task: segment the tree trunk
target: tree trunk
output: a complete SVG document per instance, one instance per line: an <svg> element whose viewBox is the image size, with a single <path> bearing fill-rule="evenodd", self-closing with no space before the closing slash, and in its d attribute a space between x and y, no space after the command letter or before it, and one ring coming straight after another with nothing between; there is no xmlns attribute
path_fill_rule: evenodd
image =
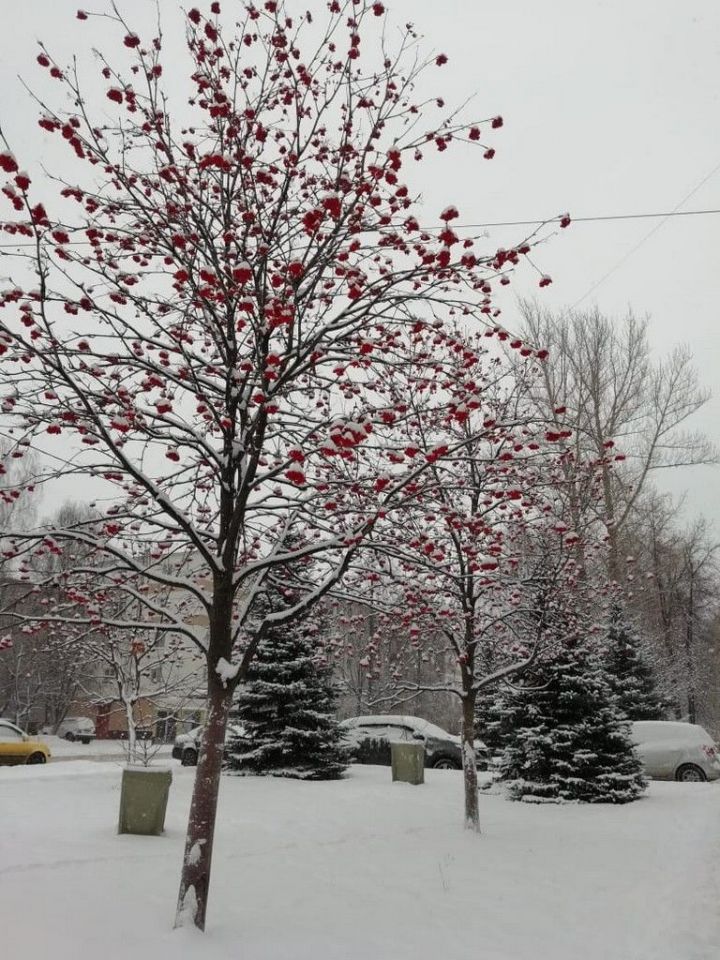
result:
<svg viewBox="0 0 720 960"><path fill-rule="evenodd" d="M465 809L465 828L480 834L478 802L478 784L475 749L474 745L475 735L475 697L467 694L462 701L463 706L462 727L461 736Z"/></svg>
<svg viewBox="0 0 720 960"><path fill-rule="evenodd" d="M694 580L693 571L690 570L690 584L687 605L685 640L686 680L688 715L689 723L696 723L695 673L694 650Z"/></svg>
<svg viewBox="0 0 720 960"><path fill-rule="evenodd" d="M608 553L607 558L609 579L617 583L621 582L623 576L619 554L619 536L616 522L614 501L609 468L604 465L602 473L603 496L605 515L604 519L608 540Z"/></svg>
<svg viewBox="0 0 720 960"><path fill-rule="evenodd" d="M695 673L694 652L692 648L692 643L691 628L689 627L687 632L691 635L686 636L686 661L685 665L686 677L687 713L689 723L697 723L697 713L695 689Z"/></svg>
<svg viewBox="0 0 720 960"><path fill-rule="evenodd" d="M128 764L135 764L137 759L137 735L132 702L126 699L125 706L128 738L127 743Z"/></svg>
<svg viewBox="0 0 720 960"><path fill-rule="evenodd" d="M208 695L209 713L200 748L192 798L178 900L175 927L192 923L202 931L205 927L214 833L228 713L233 691L225 688L217 675L211 669L208 680Z"/></svg>

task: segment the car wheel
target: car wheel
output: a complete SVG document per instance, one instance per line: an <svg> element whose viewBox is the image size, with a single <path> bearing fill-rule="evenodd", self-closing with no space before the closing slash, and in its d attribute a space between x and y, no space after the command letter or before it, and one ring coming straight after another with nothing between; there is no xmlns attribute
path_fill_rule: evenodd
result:
<svg viewBox="0 0 720 960"><path fill-rule="evenodd" d="M435 769L455 769L453 770L461 769L461 764L457 761L449 757L442 757L432 761L432 768Z"/></svg>
<svg viewBox="0 0 720 960"><path fill-rule="evenodd" d="M196 766L198 761L198 752L193 748L189 748L184 751L182 755L181 762L182 766Z"/></svg>
<svg viewBox="0 0 720 960"><path fill-rule="evenodd" d="M46 755L40 752L37 752L30 755L27 759L26 764L42 764L46 763Z"/></svg>
<svg viewBox="0 0 720 960"><path fill-rule="evenodd" d="M90 738L83 738L82 741L83 744L88 745L90 742Z"/></svg>
<svg viewBox="0 0 720 960"><path fill-rule="evenodd" d="M678 768L675 774L675 780L681 782L705 782L707 778L704 772L700 767L693 764L685 764Z"/></svg>
<svg viewBox="0 0 720 960"><path fill-rule="evenodd" d="M65 739L70 742L74 742L75 738L75 736L73 732L72 731L68 731L65 735Z"/></svg>

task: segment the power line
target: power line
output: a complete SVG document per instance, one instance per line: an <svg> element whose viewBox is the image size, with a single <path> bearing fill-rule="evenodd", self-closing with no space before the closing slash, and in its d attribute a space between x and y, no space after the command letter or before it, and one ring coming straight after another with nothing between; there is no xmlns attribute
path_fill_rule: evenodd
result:
<svg viewBox="0 0 720 960"><path fill-rule="evenodd" d="M589 222L616 221L661 218L665 220L674 217L682 217L720 214L720 209L702 209L689 211L673 210L666 212L659 212L599 215L578 217L574 216L570 217L570 224ZM452 229L476 229L493 227L516 226L537 226L548 225L561 220L564 215L544 219L529 220L500 221L480 223L444 224L432 226L420 226L419 231L445 230L448 226ZM37 243L33 242L0 243L0 249L15 249L23 247L35 247ZM73 240L61 246L69 246L88 245L90 241Z"/></svg>
<svg viewBox="0 0 720 960"><path fill-rule="evenodd" d="M675 216L694 215L696 211L683 211L679 209L687 202L720 170L720 164L717 164L681 199L669 213L665 214L659 223L655 225L625 254L578 299L573 303L570 309L574 309L622 266L639 249L656 233L661 229L668 219Z"/></svg>
<svg viewBox="0 0 720 960"><path fill-rule="evenodd" d="M691 216L719 214L720 209L707 209L703 210L627 214L605 215L578 217L573 216L569 219L572 223L627 220L657 218L667 218L677 216ZM497 227L502 226L527 226L548 224L560 219L556 217L548 220L525 220L471 224L458 224L453 226L464 228ZM420 229L444 229L444 227L432 227Z"/></svg>

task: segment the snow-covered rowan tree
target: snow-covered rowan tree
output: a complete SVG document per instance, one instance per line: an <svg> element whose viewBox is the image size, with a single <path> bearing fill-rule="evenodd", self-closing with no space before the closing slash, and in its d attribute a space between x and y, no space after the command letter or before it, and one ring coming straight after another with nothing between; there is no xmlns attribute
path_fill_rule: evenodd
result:
<svg viewBox="0 0 720 960"><path fill-rule="evenodd" d="M578 637L566 640L551 661L539 665L521 679L517 685L505 688L494 710L507 735L499 763L500 777L506 784L511 799L539 802L568 800L621 803L637 800L647 785L640 762L633 750L628 722L619 712L594 640Z"/></svg>
<svg viewBox="0 0 720 960"><path fill-rule="evenodd" d="M49 627L39 629L18 623L17 613L27 616L41 617L46 607L42 605L38 594L29 591L26 583L11 579L0 580L0 715L7 716L12 715L19 726L37 728L48 726L54 729L65 718L80 689L82 664L76 652L69 647L65 634Z"/></svg>
<svg viewBox="0 0 720 960"><path fill-rule="evenodd" d="M454 734L459 728L459 704L444 692L424 688L435 686L439 677L453 671L455 659L429 636L423 635L423 642L419 644L406 625L386 613L386 603L392 604L393 588L377 598L377 608L370 591L366 594L365 603L351 608L340 598L333 598L329 617L325 629L335 677L341 692L339 708L343 718L396 709L408 699L407 683L413 684L411 708L416 715L429 719ZM382 639L380 657L374 641L379 635ZM368 654L368 644L375 652Z"/></svg>
<svg viewBox="0 0 720 960"><path fill-rule="evenodd" d="M64 581L73 596L46 613L45 623L75 622L185 635L206 658L209 708L191 806L176 918L204 929L225 728L233 690L246 675L261 640L302 615L342 577L363 540L441 451L408 460L392 482L384 478L388 453L409 417L404 397L410 384L425 379L464 383L462 337L438 359L433 341L455 314L470 327L493 320L492 281L506 276L531 248L531 241L482 253L471 236L461 241L452 226L459 209L420 210L412 182L413 167L430 150L443 161L464 145L491 160L500 117L467 123L414 91L423 69L442 71L446 56L423 57L411 26L402 31L395 51L376 23L385 6L363 0L332 0L323 18L291 14L281 0L236 4L227 23L215 0L203 11L187 11L188 103L178 82L164 85L162 34L140 36L113 5L100 22L118 36L115 56L98 55L98 77L81 85L79 64L66 67L42 44L37 61L68 97L56 106L43 97L39 125L67 145L70 166L61 182L36 179L13 154L10 130L0 160L13 217L2 229L20 243L16 284L0 295L0 376L3 410L19 430L63 443L66 461L60 472L104 480L106 515L93 529L65 526L42 535L48 550L72 541L87 544L91 558ZM292 606L263 615L254 601L270 568L312 555L317 579ZM142 618L107 618L96 598L99 576L105 589L124 593L143 609ZM426 415L443 418L446 395L427 395ZM171 588L180 601L164 608L153 599L156 587ZM19 530L7 552L16 557L34 549ZM300 527L303 539L289 548L289 530Z"/></svg>
<svg viewBox="0 0 720 960"><path fill-rule="evenodd" d="M627 720L663 720L666 714L666 704L658 689L653 671L642 647L640 636L629 621L621 603L614 601L611 606L608 618L604 660L608 681L616 698L618 710Z"/></svg>
<svg viewBox="0 0 720 960"><path fill-rule="evenodd" d="M80 659L68 648L64 631L18 622L16 613L38 615L56 594L53 590L44 594L18 577L17 562L7 557L0 565L7 569L7 574L0 578L0 621L7 630L0 628L0 650L5 650L0 657L0 713L12 713L19 725L56 727L64 718L77 693L80 679ZM0 500L6 481L5 493L19 493L17 497L10 496L0 504L0 543L3 530L11 526L32 527L36 504L32 489L39 470L38 459L25 443L7 444L6 472L0 475ZM63 558L41 546L31 559L32 570L41 576L51 569L58 571L62 564L70 561L73 551ZM65 503L59 508L50 524L87 515L78 505Z"/></svg>
<svg viewBox="0 0 720 960"><path fill-rule="evenodd" d="M410 409L419 411L413 434L407 438L403 456L431 458L433 467L407 489L415 498L412 509L405 505L391 539L384 543L379 529L371 542L386 563L369 578L395 585L400 598L394 621L406 629L410 645L431 653L441 667L451 661L452 671L429 685L398 677L398 687L411 695L422 690L443 691L458 698L462 712L465 825L479 831L477 770L474 744L476 699L481 691L527 669L539 652L562 640L557 629L558 612L580 572L574 558L574 547L584 532L569 529L556 512L567 454L557 450L567 431L546 426L524 407L525 378L535 375L531 363L507 369L479 336L466 338L465 381L423 380L405 394ZM447 389L452 399L446 417L431 424L419 416L421 397ZM382 653L382 638L369 649L369 665ZM517 339L510 345L527 357L532 351Z"/></svg>
<svg viewBox="0 0 720 960"><path fill-rule="evenodd" d="M148 626L131 630L103 625L67 639L65 646L85 664L79 683L84 699L93 704L106 706L115 702L123 714L127 736L123 744L130 764L147 764L154 754L149 748L147 739L140 737L138 709L142 703L158 705L166 709L173 704L177 712L189 704L200 705L204 702L205 687L203 665L199 656L194 657L189 654L187 640L178 635L155 630ZM115 604L114 615L118 620L131 619L134 613L139 620L138 608L122 598L119 607L109 591L105 594L98 590L94 597L107 608ZM155 595L155 603L168 603L168 598Z"/></svg>
<svg viewBox="0 0 720 960"><path fill-rule="evenodd" d="M34 481L38 468L38 459L34 452L29 449L25 437L6 437L0 434L0 574L8 575L13 566L3 547L3 537L8 529L30 526L35 516L36 505L32 495L34 490ZM0 598L0 610L3 603Z"/></svg>
<svg viewBox="0 0 720 960"><path fill-rule="evenodd" d="M40 661L35 655L35 644L22 642L23 636L15 629L12 617L2 613L16 605L27 593L27 588L17 581L14 565L10 556L9 544L4 542L4 536L11 526L31 527L34 508L33 498L28 495L27 486L31 483L36 467L34 455L14 439L0 436L0 715L13 716L17 723L24 726L44 680L39 669ZM27 669L30 661L34 669Z"/></svg>

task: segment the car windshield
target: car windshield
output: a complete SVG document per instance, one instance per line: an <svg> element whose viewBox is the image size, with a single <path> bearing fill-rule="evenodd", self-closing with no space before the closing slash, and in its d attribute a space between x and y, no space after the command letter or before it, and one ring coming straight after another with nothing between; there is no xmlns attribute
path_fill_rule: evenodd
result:
<svg viewBox="0 0 720 960"><path fill-rule="evenodd" d="M11 723L3 720L0 724L0 740L5 739L10 739L14 740L25 736L22 730Z"/></svg>
<svg viewBox="0 0 720 960"><path fill-rule="evenodd" d="M227 731L227 736L233 736L244 737L246 734L245 728L240 725L236 724L228 724ZM193 728L185 734L180 734L179 737L188 738L192 740L199 740L203 732L204 727L200 725Z"/></svg>
<svg viewBox="0 0 720 960"><path fill-rule="evenodd" d="M196 726L188 731L176 733L176 741L188 741L186 740L194 741L199 739L203 728L200 726Z"/></svg>
<svg viewBox="0 0 720 960"><path fill-rule="evenodd" d="M417 718L413 718L413 727L425 736L437 739L446 740L454 740L458 738L447 731L427 721Z"/></svg>

